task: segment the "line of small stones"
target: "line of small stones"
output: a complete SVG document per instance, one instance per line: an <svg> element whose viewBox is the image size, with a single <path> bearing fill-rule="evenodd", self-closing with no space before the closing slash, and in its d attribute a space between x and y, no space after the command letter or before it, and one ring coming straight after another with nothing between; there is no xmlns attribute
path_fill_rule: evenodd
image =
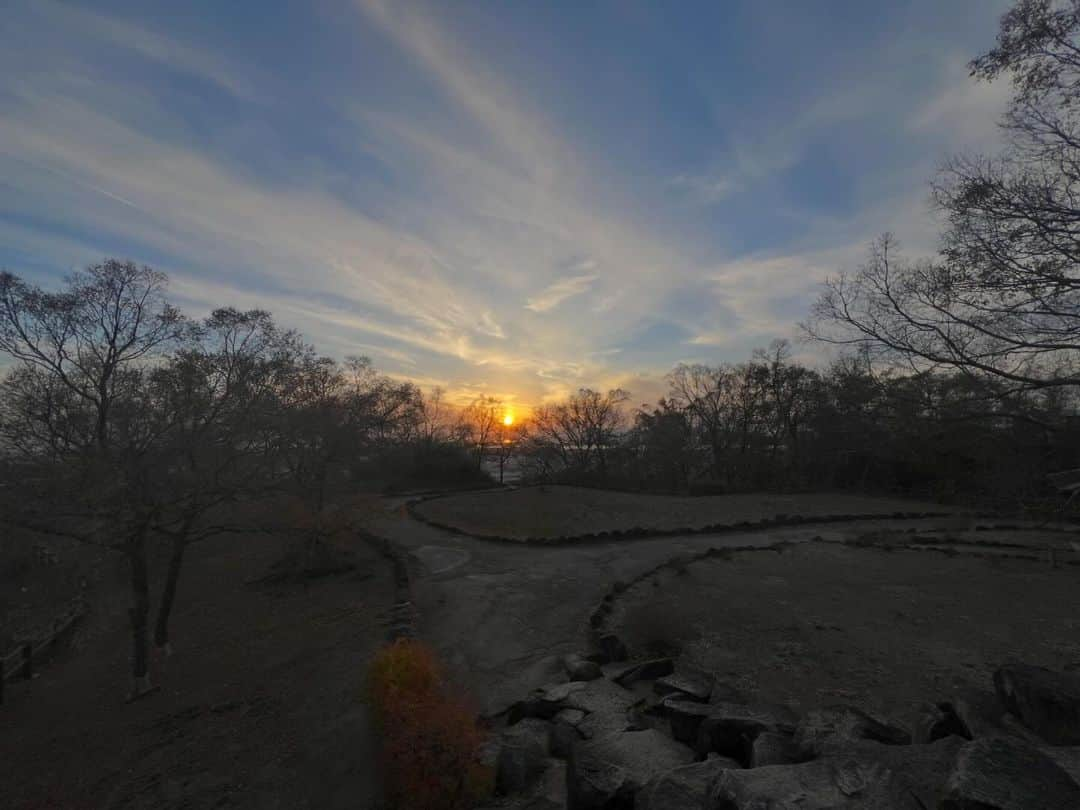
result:
<svg viewBox="0 0 1080 810"><path fill-rule="evenodd" d="M410 517L431 527L456 535L480 541L519 545L555 546L630 540L638 540L680 536L715 535L737 533L782 527L795 527L807 524L819 524L889 519L896 520L909 520L946 517L953 513L947 512L908 512L837 514L804 516L779 513L772 518L750 521L711 524L699 527L683 527L668 529L643 527L550 537L515 537L473 533L426 516L419 508L423 503L450 495L442 494L410 501L405 505Z"/></svg>
<svg viewBox="0 0 1080 810"><path fill-rule="evenodd" d="M590 642L598 652L604 647L600 639L615 635L608 625L617 599L630 588L667 570L678 571L695 562L711 558L730 559L737 553L750 551L783 553L790 548L806 544L787 541L781 541L768 546L751 545L712 547L697 553L682 553L641 572L629 580L621 580L614 582L588 616ZM949 556L957 556L960 552L951 546L974 546L986 548L1030 548L1022 545L985 540L947 537L929 543L880 544L858 539L830 540L815 536L810 542L830 543L859 548L874 548L888 552L909 550L934 552ZM980 559L1010 559L1039 560L1040 555L1028 554L972 551L963 555ZM1036 531L1045 532L1049 530L1010 524L995 524L975 526L975 531L1005 530L1014 531ZM869 519L867 516L837 518L830 515L831 519L811 520L807 522L840 522L847 520ZM908 530L909 535L932 533L935 529L919 530L913 528ZM1080 560L1059 560L1063 564L1080 567ZM941 514L923 513L917 517L937 517ZM1072 533L1066 530L1052 530Z"/></svg>
<svg viewBox="0 0 1080 810"><path fill-rule="evenodd" d="M389 561L392 569L395 585L394 603L390 610L388 640L392 642L401 639L413 639L418 637L419 616L414 597L414 575L409 554L402 546L382 536L357 528L355 530L360 538L371 546Z"/></svg>

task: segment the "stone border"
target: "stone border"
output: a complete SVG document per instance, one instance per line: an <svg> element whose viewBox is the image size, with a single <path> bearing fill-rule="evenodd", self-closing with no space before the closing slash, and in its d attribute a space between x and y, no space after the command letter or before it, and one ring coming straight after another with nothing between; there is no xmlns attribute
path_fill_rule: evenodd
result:
<svg viewBox="0 0 1080 810"><path fill-rule="evenodd" d="M588 616L590 642L596 652L605 648L602 638L615 636L608 623L617 599L630 588L668 569L678 569L709 558L729 559L736 553L754 551L783 553L789 549L814 543L833 544L856 548L870 548L886 552L913 551L937 553L952 557L961 555L978 559L1017 559L1031 561L1045 560L1052 565L1080 566L1080 559L1057 559L1041 555L1032 547L1019 544L945 536L936 542L914 543L910 542L890 545L861 541L857 538L844 540L827 540L819 536L803 542L782 541L768 546L754 545L711 547L701 552L679 554L641 572L629 580L614 582ZM1032 531L1073 534L1077 532L1063 529L1052 530L1036 527L1025 527L1013 524L977 525L972 532L998 531ZM1029 554L993 552L958 551L952 546L971 546L1001 549L1026 549L1034 552ZM937 531L932 529L921 531L909 528L907 536L916 536Z"/></svg>
<svg viewBox="0 0 1080 810"><path fill-rule="evenodd" d="M423 514L418 507L424 503L457 493L448 493L410 500L405 506L410 517L428 526L456 535L487 542L522 545L557 546L682 536L718 535L783 527L794 527L810 524L823 524L872 520L909 520L948 517L957 513L938 511L934 512L844 513L803 516L778 513L772 517L759 520L709 524L699 527L682 527L671 529L642 527L550 537L537 536L527 537L515 537L472 533L453 525L432 519Z"/></svg>
<svg viewBox="0 0 1080 810"><path fill-rule="evenodd" d="M390 613L390 626L387 639L391 642L401 639L413 639L418 637L419 616L414 597L414 576L410 555L404 548L386 538L354 526L355 533L389 561L393 571L395 583L395 601Z"/></svg>

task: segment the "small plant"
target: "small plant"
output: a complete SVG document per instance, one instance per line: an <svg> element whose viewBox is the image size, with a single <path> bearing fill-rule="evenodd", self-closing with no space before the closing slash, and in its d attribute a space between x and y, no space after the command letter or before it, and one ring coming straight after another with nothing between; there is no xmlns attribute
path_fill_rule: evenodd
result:
<svg viewBox="0 0 1080 810"><path fill-rule="evenodd" d="M380 651L372 665L368 683L370 701L382 736L382 755L386 797L389 807L413 810L467 810L491 795L494 781L492 770L480 757L486 734L476 724L476 716L463 696L453 694L446 682L434 652L424 644L413 640L399 640Z"/></svg>

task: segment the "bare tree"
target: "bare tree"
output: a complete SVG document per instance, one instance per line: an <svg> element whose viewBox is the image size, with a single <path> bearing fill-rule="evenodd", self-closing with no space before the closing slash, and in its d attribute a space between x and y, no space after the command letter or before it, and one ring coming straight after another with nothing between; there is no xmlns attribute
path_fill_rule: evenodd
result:
<svg viewBox="0 0 1080 810"><path fill-rule="evenodd" d="M529 437L527 426L525 422L512 420L508 423L505 417L500 422L498 428L498 440L494 443L492 453L499 468L499 484L504 483L505 468L509 461L522 451Z"/></svg>
<svg viewBox="0 0 1080 810"><path fill-rule="evenodd" d="M944 367L1008 382L1005 392L1080 384L1080 206L1080 43L1080 3L1022 0L1002 18L997 46L971 63L972 75L981 80L1011 77L1015 92L1002 125L1010 143L998 157L955 157L933 183L934 200L947 221L940 256L934 261L904 261L898 255L894 240L888 234L874 244L869 261L856 274L830 279L807 327L810 336L829 342L868 347L880 355L919 368Z"/></svg>
<svg viewBox="0 0 1080 810"><path fill-rule="evenodd" d="M622 407L629 397L629 393L619 388L603 393L590 389L581 389L564 402L544 405L535 410L531 419L535 443L548 447L550 452L558 457L564 470L580 473L597 472L602 478L607 475L609 454L625 424L626 417Z"/></svg>
<svg viewBox="0 0 1080 810"><path fill-rule="evenodd" d="M475 454L477 469L482 466L484 458L488 451L498 440L498 433L505 409L502 401L490 396L480 396L463 409L460 416L461 434L466 437Z"/></svg>
<svg viewBox="0 0 1080 810"><path fill-rule="evenodd" d="M667 377L669 388L668 403L686 413L693 430L709 448L713 473L718 479L725 474L725 466L731 436L730 425L732 410L732 389L734 382L734 371L729 367L712 367L700 364L690 365L680 364Z"/></svg>
<svg viewBox="0 0 1080 810"><path fill-rule="evenodd" d="M165 299L166 277L148 268L110 260L70 276L61 292L49 293L6 273L0 275L0 350L17 360L15 368L4 380L3 432L8 444L41 476L33 485L8 491L15 498L5 505L4 518L38 530L62 534L120 552L128 558L130 571L134 693L148 690L147 628L150 605L147 544L157 512L141 462L163 426L140 418L150 410L150 369L189 335L189 324Z"/></svg>
<svg viewBox="0 0 1080 810"><path fill-rule="evenodd" d="M291 356L295 336L278 330L268 313L258 310L244 312L221 308L206 319L195 339L153 374L155 408L151 412L164 424L152 458L146 459L152 475L160 481L155 530L170 539L171 551L154 626L153 643L166 654L171 653L169 624L186 549L192 544L224 533L250 530L230 517L226 509L239 502L259 498L274 488L279 478L270 438L265 429L268 413L274 406L273 390Z"/></svg>
<svg viewBox="0 0 1080 810"><path fill-rule="evenodd" d="M420 396L418 406L418 429L421 441L428 448L436 444L449 440L452 432L451 414L449 406L445 399L445 391L440 387L435 387L426 394Z"/></svg>

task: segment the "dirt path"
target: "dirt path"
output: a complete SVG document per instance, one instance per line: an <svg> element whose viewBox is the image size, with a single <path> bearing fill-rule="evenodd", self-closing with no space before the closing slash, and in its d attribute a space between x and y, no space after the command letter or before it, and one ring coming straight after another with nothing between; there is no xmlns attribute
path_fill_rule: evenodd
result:
<svg viewBox="0 0 1080 810"><path fill-rule="evenodd" d="M72 650L29 683L9 683L6 704L0 708L0 782L4 808L357 808L367 810L378 798L378 777L374 744L362 690L365 667L385 635L386 612L393 601L393 581L386 561L365 546L356 546L355 572L302 585L255 587L243 583L263 575L284 550L281 539L249 537L212 543L192 553L175 619L176 653L158 675L162 690L130 705L125 703L128 644L121 604L100 604Z"/></svg>
<svg viewBox="0 0 1080 810"><path fill-rule="evenodd" d="M486 714L497 713L538 685L549 681L560 672L559 656L587 648L586 620L591 610L615 581L627 581L677 555L700 553L712 547L803 543L817 536L840 542L872 531L956 526L956 518L909 521L886 520L814 525L719 535L694 535L552 547L491 543L441 530L410 518L402 500L387 502L385 513L373 522L372 529L410 549L422 571L417 591L424 637L434 644Z"/></svg>

